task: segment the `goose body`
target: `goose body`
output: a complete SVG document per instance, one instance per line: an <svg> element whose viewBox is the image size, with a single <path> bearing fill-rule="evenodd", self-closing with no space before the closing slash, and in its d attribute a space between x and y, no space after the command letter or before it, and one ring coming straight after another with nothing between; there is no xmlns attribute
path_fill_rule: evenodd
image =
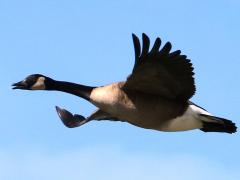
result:
<svg viewBox="0 0 240 180"><path fill-rule="evenodd" d="M124 82L119 82L121 83L116 83L109 85L97 88L93 90L90 96L90 101L96 106L103 111L108 113L117 118L130 123L137 126L145 128L160 130L166 130L168 129L164 129L166 123L169 119L173 119L185 111L186 105L179 103L168 101L161 97L156 97L152 95L148 94L144 94L139 92L126 92L122 89ZM167 131L172 131L170 129Z"/></svg>
<svg viewBox="0 0 240 180"><path fill-rule="evenodd" d="M97 87L93 87L67 82L54 80L48 77L38 74L30 75L24 80L14 84L14 89L41 90L54 90L61 91L81 97L95 105L98 109L87 118L77 114L74 115L67 110L56 107L58 114L62 121L66 126L71 128L80 126L92 120L104 120L123 121L142 128L151 129L162 131L182 131L195 129L199 129L205 132L221 132L232 133L236 132L236 125L231 121L226 119L213 116L204 109L189 101L195 92L195 88L193 74L193 67L188 58L179 51L170 52L172 46L168 41L160 51L161 39L157 38L151 50L149 51L150 40L147 36L143 33L142 51L139 40L133 33L133 40L135 51L135 63L132 74L128 77L126 81L118 82L103 86Z"/></svg>

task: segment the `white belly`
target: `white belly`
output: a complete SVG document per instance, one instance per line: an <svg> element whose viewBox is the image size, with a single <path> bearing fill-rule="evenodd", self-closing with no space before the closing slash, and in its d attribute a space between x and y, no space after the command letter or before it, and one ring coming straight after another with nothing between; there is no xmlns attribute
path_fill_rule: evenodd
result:
<svg viewBox="0 0 240 180"><path fill-rule="evenodd" d="M190 105L183 115L175 118L169 121L166 125L161 127L160 130L163 131L169 131L167 132L176 131L184 131L189 130L202 128L202 123L199 117L198 118L199 114L203 114L210 115L208 112L194 105Z"/></svg>

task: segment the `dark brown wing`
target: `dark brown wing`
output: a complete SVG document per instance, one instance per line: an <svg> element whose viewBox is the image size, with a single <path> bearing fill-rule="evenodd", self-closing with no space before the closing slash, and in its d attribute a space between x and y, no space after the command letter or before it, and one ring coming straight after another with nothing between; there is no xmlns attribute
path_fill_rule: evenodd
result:
<svg viewBox="0 0 240 180"><path fill-rule="evenodd" d="M142 36L142 52L139 40L137 36L133 34L133 40L135 52L135 62L132 74L128 77L126 82L123 88L130 90L135 90L146 93L160 95L167 98L186 101L192 97L195 92L195 88L193 74L194 76L192 65L185 55L181 55L181 51L179 50L170 53L171 47L172 47L170 42L168 42L159 50L161 43L160 38L157 38L151 50L149 52L150 41L147 35L143 33Z"/></svg>

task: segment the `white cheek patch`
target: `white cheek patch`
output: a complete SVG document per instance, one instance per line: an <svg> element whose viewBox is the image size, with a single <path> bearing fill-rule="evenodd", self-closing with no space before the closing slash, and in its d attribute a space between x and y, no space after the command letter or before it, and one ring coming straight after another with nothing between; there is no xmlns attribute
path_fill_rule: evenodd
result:
<svg viewBox="0 0 240 180"><path fill-rule="evenodd" d="M36 90L43 90L47 87L45 87L45 82L44 84L45 78L43 77L39 77L34 85L32 85L31 89Z"/></svg>

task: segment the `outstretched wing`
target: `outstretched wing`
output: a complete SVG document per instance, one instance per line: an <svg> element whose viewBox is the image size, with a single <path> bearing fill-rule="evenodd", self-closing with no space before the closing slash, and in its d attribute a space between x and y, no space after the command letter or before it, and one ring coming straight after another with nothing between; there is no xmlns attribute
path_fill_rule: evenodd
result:
<svg viewBox="0 0 240 180"><path fill-rule="evenodd" d="M132 34L135 52L135 62L132 74L128 77L126 82L123 88L129 90L134 90L150 94L156 94L170 99L181 100L185 101L189 99L193 96L195 92L195 88L193 74L194 76L192 65L185 55L181 55L181 51L179 50L170 53L171 47L172 47L170 42L168 42L160 49L161 42L160 38L157 38L151 50L149 52L150 41L147 35L143 33L142 36L142 51L139 40L137 36Z"/></svg>
<svg viewBox="0 0 240 180"><path fill-rule="evenodd" d="M119 121L126 122L123 120L121 120L112 116L109 114L99 109L98 109L88 117L86 118L83 116L78 114L74 114L74 116L72 113L65 109L59 108L61 107L56 106L56 110L61 120L64 124L65 126L69 128L73 128L81 126L89 122L89 121L96 120L104 120Z"/></svg>
<svg viewBox="0 0 240 180"><path fill-rule="evenodd" d="M123 120L121 120L113 116L108 113L105 113L107 112L100 110L102 109L98 109L92 113L87 119L90 120L100 120L98 121L103 120L108 120L115 121L119 121L126 122Z"/></svg>

